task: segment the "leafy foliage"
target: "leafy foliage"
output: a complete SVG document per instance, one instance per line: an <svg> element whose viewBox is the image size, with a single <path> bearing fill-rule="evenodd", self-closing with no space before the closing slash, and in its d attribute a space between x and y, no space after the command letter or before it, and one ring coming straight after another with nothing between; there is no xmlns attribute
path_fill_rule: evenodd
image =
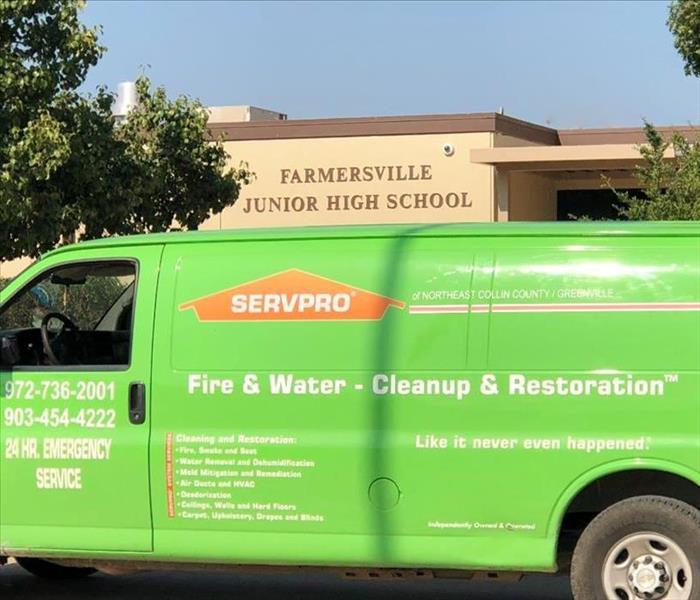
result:
<svg viewBox="0 0 700 600"><path fill-rule="evenodd" d="M241 185L249 183L250 175L245 168L225 171L227 155L221 144L206 141L208 112L200 102L183 97L170 102L162 86L152 91L149 80L142 76L136 82L139 105L116 130L114 138L121 146L121 168L128 167L128 173L121 173L118 181L125 183L123 195L127 200L122 207L110 207L109 232L122 234L140 232L166 231L174 226L195 229L214 212L219 212L236 201ZM84 222L87 237L100 237L105 224L103 211L96 211L95 215L85 215Z"/></svg>
<svg viewBox="0 0 700 600"><path fill-rule="evenodd" d="M105 50L98 42L99 30L86 28L77 19L83 0L0 0L0 261L24 255L35 256L73 238L79 228L84 239L120 234L165 231L177 227L196 229L210 214L233 204L250 176L245 169L226 169L227 155L220 142L207 142L207 114L200 102L182 96L171 102L162 88L153 89L145 76L136 82L140 104L124 123L116 123L110 111L115 97L102 88L88 97L77 92L91 66L95 65Z"/></svg>
<svg viewBox="0 0 700 600"><path fill-rule="evenodd" d="M685 62L685 74L700 77L700 0L675 0L671 3L668 24L674 38L675 46Z"/></svg>
<svg viewBox="0 0 700 600"><path fill-rule="evenodd" d="M646 143L639 148L644 161L635 171L636 177L644 191L643 196L633 195L625 191L616 191L607 180L607 185L614 191L620 204L618 208L620 214L631 220L700 220L700 144L693 144L679 134L674 134L670 140L665 140L652 124L645 123ZM673 148L676 160L668 160L667 153L668 148Z"/></svg>

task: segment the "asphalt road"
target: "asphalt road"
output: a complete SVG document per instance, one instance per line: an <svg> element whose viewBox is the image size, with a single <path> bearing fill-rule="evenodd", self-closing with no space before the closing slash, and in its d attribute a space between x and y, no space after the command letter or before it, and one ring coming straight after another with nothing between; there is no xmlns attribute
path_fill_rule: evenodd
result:
<svg viewBox="0 0 700 600"><path fill-rule="evenodd" d="M5 600L221 600L318 600L330 598L334 600L387 600L395 598L415 600L571 600L567 579L562 577L531 576L518 583L449 581L445 580L413 581L352 581L328 575L248 575L221 573L146 573L117 577L98 575L83 580L68 582L43 582L27 574L15 565L0 568L0 599Z"/></svg>

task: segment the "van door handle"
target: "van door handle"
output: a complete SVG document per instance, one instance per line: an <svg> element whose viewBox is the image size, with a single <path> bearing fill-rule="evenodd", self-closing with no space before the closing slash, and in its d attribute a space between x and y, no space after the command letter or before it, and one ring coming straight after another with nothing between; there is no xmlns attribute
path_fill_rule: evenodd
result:
<svg viewBox="0 0 700 600"><path fill-rule="evenodd" d="M129 419L132 424L139 425L144 423L146 419L146 385L142 382L132 382L129 387Z"/></svg>

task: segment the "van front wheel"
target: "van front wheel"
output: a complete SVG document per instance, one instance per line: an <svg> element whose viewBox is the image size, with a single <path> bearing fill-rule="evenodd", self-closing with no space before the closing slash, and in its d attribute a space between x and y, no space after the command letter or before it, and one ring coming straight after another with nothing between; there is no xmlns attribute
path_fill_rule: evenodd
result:
<svg viewBox="0 0 700 600"><path fill-rule="evenodd" d="M23 557L18 557L16 560L19 565L34 576L44 579L58 580L79 579L89 576L97 572L96 570L91 568L65 567L42 559Z"/></svg>
<svg viewBox="0 0 700 600"><path fill-rule="evenodd" d="M575 600L700 600L700 511L684 502L659 496L641 496L618 502L599 514L584 531L576 546L572 560L571 583Z"/></svg>

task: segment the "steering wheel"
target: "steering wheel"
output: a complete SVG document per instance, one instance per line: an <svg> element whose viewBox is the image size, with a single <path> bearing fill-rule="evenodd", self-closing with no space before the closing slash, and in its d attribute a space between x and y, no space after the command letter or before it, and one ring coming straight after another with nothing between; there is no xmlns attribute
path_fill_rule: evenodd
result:
<svg viewBox="0 0 700 600"><path fill-rule="evenodd" d="M57 366L62 364L54 352L51 340L49 334L48 325L51 320L56 319L63 323L63 327L53 340L55 342L67 331L75 332L79 328L66 316L57 312L50 312L43 317L40 328L43 349L50 364Z"/></svg>

